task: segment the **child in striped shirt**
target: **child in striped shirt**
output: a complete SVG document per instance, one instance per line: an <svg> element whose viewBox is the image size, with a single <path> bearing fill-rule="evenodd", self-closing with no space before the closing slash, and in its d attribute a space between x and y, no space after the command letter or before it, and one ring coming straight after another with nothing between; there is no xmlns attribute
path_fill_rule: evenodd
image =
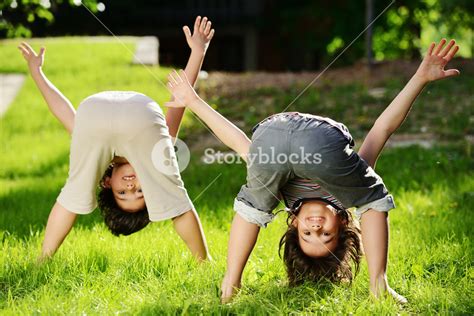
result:
<svg viewBox="0 0 474 316"><path fill-rule="evenodd" d="M188 107L203 120L222 141L245 159L247 163L247 182L241 189L234 203L236 214L231 228L227 262L227 269L222 285L222 301L228 301L240 286L243 269L256 242L260 227L265 227L273 218L272 210L278 205L280 194L288 197L301 190L297 188L287 189L298 178L310 180L313 188L323 188L342 203L342 209L326 194L314 192L317 198L297 199L295 205L289 205L293 212L288 219L288 229L281 243L290 283L298 283L305 279L315 281L326 277L334 281L352 278L351 261L358 263L361 255L359 233L346 209L355 206L361 219L362 240L368 264L371 292L376 296L388 293L401 303L407 300L390 288L386 275L388 251L388 211L394 207L394 203L383 182L373 169L384 144L403 122L417 96L429 82L458 75L460 71L453 69L445 70L445 66L454 56L459 48L452 39L448 44L444 38L438 45L432 43L417 71L407 84L377 120L365 139L358 153L354 153L352 138L344 126L327 118L297 113L281 113L266 119L255 129L251 141L243 132L213 109L200 98L189 83L184 72L170 74L168 85L176 99L164 105L172 107ZM307 186L303 184L304 191L308 191Z"/></svg>

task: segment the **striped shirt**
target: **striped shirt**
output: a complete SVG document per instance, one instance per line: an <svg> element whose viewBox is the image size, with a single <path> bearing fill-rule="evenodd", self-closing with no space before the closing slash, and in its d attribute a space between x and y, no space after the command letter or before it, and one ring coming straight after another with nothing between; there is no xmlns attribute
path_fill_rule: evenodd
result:
<svg viewBox="0 0 474 316"><path fill-rule="evenodd" d="M297 178L290 179L283 188L280 189L281 194L287 208L293 208L295 202L301 199L320 199L329 203L341 210L345 209L343 205L333 196L327 192L319 185L313 181L308 179L299 178L295 177Z"/></svg>

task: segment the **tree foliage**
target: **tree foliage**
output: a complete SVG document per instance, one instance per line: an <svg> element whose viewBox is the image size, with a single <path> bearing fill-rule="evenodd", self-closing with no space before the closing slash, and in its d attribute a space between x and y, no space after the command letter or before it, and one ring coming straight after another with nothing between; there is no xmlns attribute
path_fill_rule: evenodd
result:
<svg viewBox="0 0 474 316"><path fill-rule="evenodd" d="M446 33L452 37L461 38L466 34L460 34L467 29L472 29L474 21L474 2L471 0L397 0L385 14L382 20L375 25L374 40L374 49L377 59L408 58L418 58L421 45L420 41L422 29L430 25L438 28L444 28ZM386 5L389 1L380 1L375 1L377 7L376 10L381 10L381 6Z"/></svg>
<svg viewBox="0 0 474 316"><path fill-rule="evenodd" d="M282 60L291 60L287 66L290 70L313 69L322 67L333 59L366 28L365 10L366 1L362 0L351 1L343 0L261 0L262 11L258 18L250 21L245 20L245 27L255 27L259 33L259 38L263 46L271 45L272 49L278 49ZM390 8L377 19L373 25L373 49L376 59L409 58L418 58L421 47L426 45L427 39L422 40L424 30L431 28L430 37L440 34L461 39L474 28L474 0L396 0L392 5L390 0L374 0L373 14L375 18L390 4ZM20 37L77 34L98 34L80 22L83 17L79 7L83 4L93 12L97 12L98 0L17 0L0 0L0 37ZM160 20L151 22L159 12L175 12L176 16L166 27L182 26L180 18L194 13L191 2L163 0L150 2L143 0L137 1L113 0L108 2L108 8L101 17L112 28L124 34L140 34L161 26ZM351 63L365 56L364 40L362 35L336 63ZM201 1L198 7L201 14L217 12L215 7L211 7L212 1ZM218 22L231 24L228 16L225 21L214 19Z"/></svg>
<svg viewBox="0 0 474 316"><path fill-rule="evenodd" d="M38 20L43 20L46 24L50 24L54 22L54 17L59 5L67 4L72 7L77 7L83 5L93 11L97 10L97 0L12 0L2 0L0 3L0 38L5 37L9 38L18 37L32 37L31 25Z"/></svg>

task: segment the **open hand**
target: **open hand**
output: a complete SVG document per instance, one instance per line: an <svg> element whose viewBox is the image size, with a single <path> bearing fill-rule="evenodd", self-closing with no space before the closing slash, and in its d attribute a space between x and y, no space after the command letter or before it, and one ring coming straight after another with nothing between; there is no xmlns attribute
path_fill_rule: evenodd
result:
<svg viewBox="0 0 474 316"><path fill-rule="evenodd" d="M443 50L443 48L446 43L446 39L442 39L437 45L433 42L430 46L423 60L416 73L417 76L428 82L446 78L459 75L460 74L459 70L455 69L451 69L447 70L444 69L448 62L454 57L458 50L459 46L455 44L455 40L451 40L448 44Z"/></svg>
<svg viewBox="0 0 474 316"><path fill-rule="evenodd" d="M191 85L184 71L180 69L179 73L174 70L168 76L168 82L167 86L174 97L172 101L165 103L165 106L170 107L185 107L191 105L195 100L199 99L199 97Z"/></svg>
<svg viewBox="0 0 474 316"><path fill-rule="evenodd" d="M18 48L22 53L24 58L27 62L29 67L32 68L40 68L43 66L44 60L45 48L41 47L39 54L36 54L36 53L28 43L24 42L22 42L18 47Z"/></svg>
<svg viewBox="0 0 474 316"><path fill-rule="evenodd" d="M184 26L183 28L186 38L188 44L191 49L201 51L205 53L213 36L214 36L215 30L210 28L212 24L207 17L201 18L201 16L198 16L195 21L193 33L191 33L189 26Z"/></svg>

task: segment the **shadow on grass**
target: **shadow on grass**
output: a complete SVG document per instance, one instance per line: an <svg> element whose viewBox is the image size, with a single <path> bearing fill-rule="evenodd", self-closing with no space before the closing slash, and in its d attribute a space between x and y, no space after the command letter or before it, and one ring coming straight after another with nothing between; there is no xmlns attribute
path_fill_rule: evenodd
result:
<svg viewBox="0 0 474 316"><path fill-rule="evenodd" d="M22 239L35 236L43 230L46 224L51 209L55 202L60 190L56 185L48 185L46 182L43 189L40 184L26 188L22 187L11 191L5 196L0 197L0 231L8 232L9 235ZM102 221L99 210L95 210L92 215L83 216L79 216L78 220L75 225L76 227L91 228L98 223ZM34 179L34 181L48 181L48 177L44 179Z"/></svg>
<svg viewBox="0 0 474 316"><path fill-rule="evenodd" d="M54 175L60 173L64 174L64 181L66 181L67 173L67 168L69 160L69 151L64 151L53 159L48 160L48 162L39 164L34 167L27 166L23 169L20 170L16 169L11 170L7 169L1 171L0 176L5 179L17 179L27 177L35 178L39 178L38 181L43 177Z"/></svg>

